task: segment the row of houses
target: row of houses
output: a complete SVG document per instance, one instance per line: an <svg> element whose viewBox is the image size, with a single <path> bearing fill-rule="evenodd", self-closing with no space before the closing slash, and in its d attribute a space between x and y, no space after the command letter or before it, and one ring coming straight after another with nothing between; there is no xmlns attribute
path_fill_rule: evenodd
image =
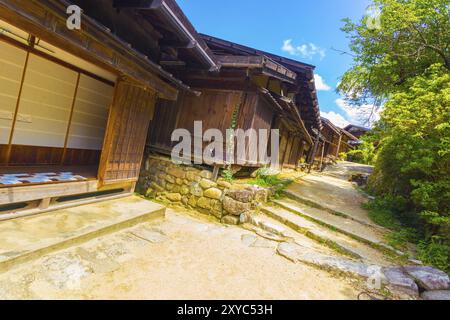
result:
<svg viewBox="0 0 450 320"><path fill-rule="evenodd" d="M67 202L133 192L140 172L144 151L168 155L172 148L171 133L178 128L188 129L194 136L193 121L203 121L203 131L214 128L224 131L231 127L245 129L280 129L280 166L287 168L297 168L302 164L322 164L325 158L335 157L353 147L356 137L321 117L314 81L314 66L206 35L198 33L174 0L70 0L0 0L0 209L5 217L20 210L31 212L63 207ZM67 9L71 4L82 8L81 29L70 30L67 25ZM244 167L258 168L264 163L244 159Z"/></svg>

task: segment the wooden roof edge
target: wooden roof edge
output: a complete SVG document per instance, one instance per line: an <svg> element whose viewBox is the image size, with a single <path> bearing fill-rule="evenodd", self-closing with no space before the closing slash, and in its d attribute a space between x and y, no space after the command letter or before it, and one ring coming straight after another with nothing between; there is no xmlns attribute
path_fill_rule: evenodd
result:
<svg viewBox="0 0 450 320"><path fill-rule="evenodd" d="M344 129L340 129L343 134L344 134L352 140L357 141L358 141L360 140L349 132Z"/></svg>
<svg viewBox="0 0 450 320"><path fill-rule="evenodd" d="M313 144L313 140L306 127L298 111L297 107L290 98L272 93L269 93L272 97L288 106L289 110L296 120L296 121L304 135L310 144Z"/></svg>
<svg viewBox="0 0 450 320"><path fill-rule="evenodd" d="M152 0L142 1L137 4L126 0L114 0L113 2L115 7L122 7L131 8L137 10L152 10L160 13L164 20L189 42L192 43L192 48L208 66L210 71L218 70L220 67L215 59L215 56L208 46L179 6L175 0Z"/></svg>
<svg viewBox="0 0 450 320"><path fill-rule="evenodd" d="M271 53L262 50L256 49L243 45L235 43L234 42L222 39L212 36L201 33L198 35L203 38L207 42L209 41L215 43L223 45L233 49L233 48L239 50L252 54L263 55L270 57L274 61L288 64L295 68L299 71L310 70L310 69L314 70L315 66L308 64L295 60L287 58Z"/></svg>
<svg viewBox="0 0 450 320"><path fill-rule="evenodd" d="M322 123L326 125L333 131L337 134L340 135L341 133L340 131L341 129L337 127L328 119L324 117L321 117L321 119Z"/></svg>
<svg viewBox="0 0 450 320"><path fill-rule="evenodd" d="M107 65L107 69L113 69L144 83L156 81L162 85L170 87L169 93L167 90L161 92L163 97L169 99L176 99L179 89L190 91L191 88L168 72L163 70L161 66L154 62L147 56L131 46L130 44L111 32L111 30L90 16L84 15L84 21L85 27L80 30L81 37L85 37L97 41L103 40L102 44L108 44L108 47L118 53L122 59L123 58L137 67L142 74L137 75L124 68L124 64L118 64L107 58L101 59L99 54L96 55L95 60L98 60ZM66 0L55 1L47 0L41 0L33 3L27 11L17 11L18 5L11 0L6 0L1 3L4 9L16 13L20 20L15 25L29 32L28 28L23 27L24 24L37 28L46 34L51 33L56 35L59 41L69 39L68 35L58 31L59 29L55 27L51 28L40 20L39 12L35 9L46 11L48 15L52 17L56 26L67 19L66 8L71 3ZM89 47L83 46L78 41L70 41L69 46L82 51L88 55L92 56L93 52ZM43 40L49 41L54 45L61 47L62 46L51 42L40 34ZM152 75L152 80L145 76L147 73ZM84 57L82 58L92 63L92 61ZM160 89L154 88L157 92ZM11 20L9 23L14 24Z"/></svg>
<svg viewBox="0 0 450 320"><path fill-rule="evenodd" d="M344 130L348 131L353 128L354 128L367 132L371 130L371 129L366 127L353 124L350 124L343 128Z"/></svg>
<svg viewBox="0 0 450 320"><path fill-rule="evenodd" d="M216 59L218 63L221 67L236 68L261 68L264 74L265 74L290 83L294 83L298 75L282 65L277 63L269 58L265 56L257 55L217 55Z"/></svg>

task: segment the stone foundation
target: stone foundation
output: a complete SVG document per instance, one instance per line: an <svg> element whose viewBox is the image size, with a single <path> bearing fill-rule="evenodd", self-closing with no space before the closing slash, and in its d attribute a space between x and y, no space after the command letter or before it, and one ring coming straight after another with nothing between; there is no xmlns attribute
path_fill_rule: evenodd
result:
<svg viewBox="0 0 450 320"><path fill-rule="evenodd" d="M214 216L222 222L228 224L236 224L247 222L250 212L256 209L261 204L267 201L273 194L271 190L252 185L244 184L231 183L220 178L216 181L212 181L212 171L208 170L203 170L190 166L173 164L170 159L162 156L148 155L142 168L137 188L137 191L146 196L165 203L169 203L178 205Z"/></svg>

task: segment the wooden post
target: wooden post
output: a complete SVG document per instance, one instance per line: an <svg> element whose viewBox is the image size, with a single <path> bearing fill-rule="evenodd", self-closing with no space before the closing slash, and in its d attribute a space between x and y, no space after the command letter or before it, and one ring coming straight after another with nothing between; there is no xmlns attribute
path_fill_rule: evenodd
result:
<svg viewBox="0 0 450 320"><path fill-rule="evenodd" d="M221 168L217 165L215 165L213 169L212 177L213 181L217 181L219 172L219 168Z"/></svg>
<svg viewBox="0 0 450 320"><path fill-rule="evenodd" d="M45 198L41 200L39 204L39 209L44 210L42 209L46 209L50 206L51 198Z"/></svg>
<svg viewBox="0 0 450 320"><path fill-rule="evenodd" d="M322 167L324 154L325 148L325 142L323 142L322 145L321 159L320 160L319 170L322 171Z"/></svg>
<svg viewBox="0 0 450 320"><path fill-rule="evenodd" d="M340 135L339 136L339 140L338 142L336 154L336 158L340 157L339 156L340 147L342 138L342 134Z"/></svg>
<svg viewBox="0 0 450 320"><path fill-rule="evenodd" d="M312 166L314 162L314 161L318 146L320 137L320 133L318 132L316 136L315 142L312 150L309 156L309 164L308 173L310 173Z"/></svg>

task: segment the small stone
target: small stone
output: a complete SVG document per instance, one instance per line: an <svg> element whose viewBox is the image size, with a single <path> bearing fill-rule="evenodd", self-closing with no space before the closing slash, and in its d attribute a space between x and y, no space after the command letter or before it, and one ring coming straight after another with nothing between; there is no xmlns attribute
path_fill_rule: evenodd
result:
<svg viewBox="0 0 450 320"><path fill-rule="evenodd" d="M407 274L414 278L417 284L422 288L428 291L441 290L449 290L449 276L444 272L435 268L427 266L405 266L404 269Z"/></svg>
<svg viewBox="0 0 450 320"><path fill-rule="evenodd" d="M212 188L205 190L203 193L204 196L210 198L220 200L222 196L222 191L220 189L216 188Z"/></svg>
<svg viewBox="0 0 450 320"><path fill-rule="evenodd" d="M405 274L405 273L401 267L387 267L382 269L382 273L384 274L385 279L387 288L393 293L402 295L405 294L414 297L418 297L419 293L419 290L417 285L412 278Z"/></svg>
<svg viewBox="0 0 450 320"><path fill-rule="evenodd" d="M203 190L198 183L193 182L190 186L190 193L195 196L200 197L204 196L203 195Z"/></svg>
<svg viewBox="0 0 450 320"><path fill-rule="evenodd" d="M181 187L179 192L183 195L185 195L189 194L190 190L189 187L188 187L184 185L182 186Z"/></svg>
<svg viewBox="0 0 450 320"><path fill-rule="evenodd" d="M200 176L203 178L207 179L211 179L212 177L212 173L210 171L204 170L200 172Z"/></svg>
<svg viewBox="0 0 450 320"><path fill-rule="evenodd" d="M193 196L189 197L188 205L192 207L196 207L197 205L197 198L196 196Z"/></svg>
<svg viewBox="0 0 450 320"><path fill-rule="evenodd" d="M204 189L208 189L214 187L218 186L216 185L218 184L210 180L206 179L202 179L199 183L200 186Z"/></svg>
<svg viewBox="0 0 450 320"><path fill-rule="evenodd" d="M165 189L154 182L151 183L151 189L152 187L155 191L159 192L163 192L164 190Z"/></svg>
<svg viewBox="0 0 450 320"><path fill-rule="evenodd" d="M170 183L166 183L165 189L168 191L173 191L173 190L175 186L174 184Z"/></svg>
<svg viewBox="0 0 450 320"><path fill-rule="evenodd" d="M192 171L188 171L187 173L186 171L186 179L190 180L191 181L198 182L202 179L201 178L196 172Z"/></svg>
<svg viewBox="0 0 450 320"><path fill-rule="evenodd" d="M222 223L232 225L238 225L239 223L239 218L235 216L228 215L224 217L221 220Z"/></svg>
<svg viewBox="0 0 450 320"><path fill-rule="evenodd" d="M182 197L179 193L168 193L166 196L167 199L174 202L178 202L181 201Z"/></svg>
<svg viewBox="0 0 450 320"><path fill-rule="evenodd" d="M181 200L181 201L185 206L188 205L189 198L187 196L183 196Z"/></svg>
<svg viewBox="0 0 450 320"><path fill-rule="evenodd" d="M243 213L248 212L252 206L248 203L243 203L235 200L227 196L226 196L223 201L223 208L229 213L233 215L239 216Z"/></svg>
<svg viewBox="0 0 450 320"><path fill-rule="evenodd" d="M250 223L251 221L251 214L247 212L240 214L240 221L242 224L246 223Z"/></svg>
<svg viewBox="0 0 450 320"><path fill-rule="evenodd" d="M450 290L436 290L434 291L426 291L422 293L421 298L424 300L446 300L446 301L450 300Z"/></svg>
<svg viewBox="0 0 450 320"><path fill-rule="evenodd" d="M237 201L241 202L250 203L253 199L253 195L251 191L247 190L228 190L226 195Z"/></svg>
<svg viewBox="0 0 450 320"><path fill-rule="evenodd" d="M232 185L230 185L232 184L224 180L220 180L218 181L217 182L218 186L226 189L230 189Z"/></svg>
<svg viewBox="0 0 450 320"><path fill-rule="evenodd" d="M165 180L170 183L173 184L175 183L175 179L174 177L170 175L166 175Z"/></svg>
<svg viewBox="0 0 450 320"><path fill-rule="evenodd" d="M169 174L177 178L183 179L184 177L185 179L186 174L181 168L177 167L172 167L174 168L169 168L165 171Z"/></svg>
<svg viewBox="0 0 450 320"><path fill-rule="evenodd" d="M197 202L197 206L204 209L211 209L211 199L204 197L200 197Z"/></svg>
<svg viewBox="0 0 450 320"><path fill-rule="evenodd" d="M177 178L176 180L176 184L181 185L183 184L183 179Z"/></svg>
<svg viewBox="0 0 450 320"><path fill-rule="evenodd" d="M295 244L286 242L283 242L278 245L277 250L276 252L281 256L293 262L297 262L298 251L301 250L299 246Z"/></svg>

